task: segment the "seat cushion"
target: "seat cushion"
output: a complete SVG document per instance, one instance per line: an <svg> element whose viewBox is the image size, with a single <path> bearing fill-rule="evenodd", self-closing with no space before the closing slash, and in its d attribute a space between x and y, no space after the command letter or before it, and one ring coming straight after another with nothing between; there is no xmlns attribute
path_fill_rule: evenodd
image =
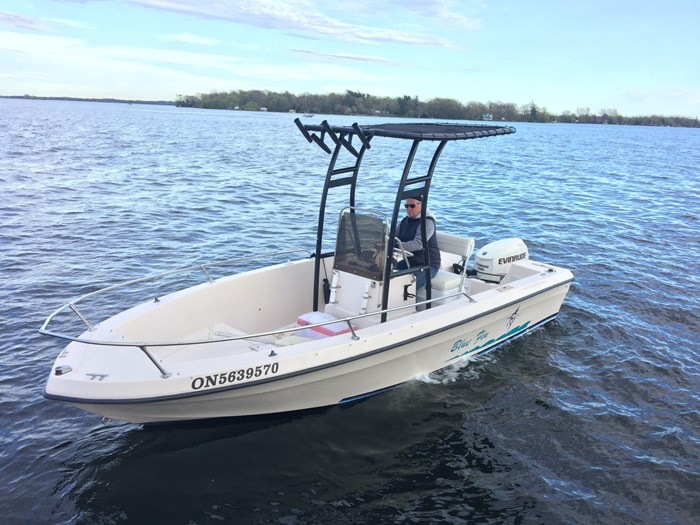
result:
<svg viewBox="0 0 700 525"><path fill-rule="evenodd" d="M432 288L437 290L444 291L455 289L459 286L461 279L461 275L457 274L443 270L441 269L431 281Z"/></svg>

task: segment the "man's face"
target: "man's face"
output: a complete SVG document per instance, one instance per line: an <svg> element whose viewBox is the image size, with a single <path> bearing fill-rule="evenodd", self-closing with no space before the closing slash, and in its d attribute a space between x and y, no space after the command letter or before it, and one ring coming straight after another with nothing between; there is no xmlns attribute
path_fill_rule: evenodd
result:
<svg viewBox="0 0 700 525"><path fill-rule="evenodd" d="M415 218L420 216L421 212L421 202L414 199L406 199L404 206L405 206L407 214L410 218Z"/></svg>

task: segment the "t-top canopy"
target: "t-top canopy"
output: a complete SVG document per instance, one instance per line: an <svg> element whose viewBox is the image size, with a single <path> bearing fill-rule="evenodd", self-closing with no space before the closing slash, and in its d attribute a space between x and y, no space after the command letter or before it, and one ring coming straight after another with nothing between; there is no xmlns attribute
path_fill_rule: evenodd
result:
<svg viewBox="0 0 700 525"><path fill-rule="evenodd" d="M462 140L511 134L517 130L511 126L503 126L451 123L425 123L417 122L395 123L343 126L333 126L324 121L322 124L303 124L297 121L297 124L305 135L309 132L333 133L341 136L350 135L357 135L361 140L364 138L369 141L373 136L402 139L443 141Z"/></svg>
<svg viewBox="0 0 700 525"><path fill-rule="evenodd" d="M440 123L388 123L378 125L360 126L363 131L382 137L425 140L460 140L492 136L510 134L515 132L515 128L510 126L504 126Z"/></svg>

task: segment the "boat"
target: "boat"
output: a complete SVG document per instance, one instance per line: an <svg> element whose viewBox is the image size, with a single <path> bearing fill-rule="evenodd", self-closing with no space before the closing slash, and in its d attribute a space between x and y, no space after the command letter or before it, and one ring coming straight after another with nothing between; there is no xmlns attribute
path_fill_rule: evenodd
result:
<svg viewBox="0 0 700 525"><path fill-rule="evenodd" d="M404 199L421 198L425 215L436 165L445 146L458 147L470 140L510 135L516 130L508 126L416 122L362 125L303 124L298 118L294 121L305 140L330 156L320 200L315 250L260 256L266 263L252 266L251 260L223 261L183 268L118 284L85 295L58 308L44 322L39 332L67 341L51 369L43 393L46 399L63 402L106 418L136 423L151 423L283 413L349 403L386 390L423 375L467 361L556 318L574 277L570 270L530 259L527 245L518 237L497 240L475 250L475 241L461 232L437 232L442 266L433 278L427 266L403 266L398 263L411 257L397 237ZM354 198L363 178L362 161L366 151L389 141L407 141L408 156L396 172L396 194L385 210L367 209ZM172 280L195 271L202 281L155 296L94 324L84 305L94 301L104 303L111 292L126 298L126 290L150 286L162 279ZM426 148L430 162L424 172L413 167L418 147ZM347 199L342 209L327 209L330 193L345 192ZM416 278L423 271L426 286L416 291Z"/></svg>

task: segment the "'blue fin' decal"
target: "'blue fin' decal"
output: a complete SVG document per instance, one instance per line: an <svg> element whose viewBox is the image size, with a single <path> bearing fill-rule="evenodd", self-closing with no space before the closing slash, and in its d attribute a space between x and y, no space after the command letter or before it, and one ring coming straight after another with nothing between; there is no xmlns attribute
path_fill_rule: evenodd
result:
<svg viewBox="0 0 700 525"><path fill-rule="evenodd" d="M461 354L452 357L445 362L448 362L460 358L468 354L478 353L491 346L498 343L503 342L508 339L517 335L527 329L531 321L528 321L522 325L516 327L497 338L487 341L480 345L474 347Z"/></svg>

